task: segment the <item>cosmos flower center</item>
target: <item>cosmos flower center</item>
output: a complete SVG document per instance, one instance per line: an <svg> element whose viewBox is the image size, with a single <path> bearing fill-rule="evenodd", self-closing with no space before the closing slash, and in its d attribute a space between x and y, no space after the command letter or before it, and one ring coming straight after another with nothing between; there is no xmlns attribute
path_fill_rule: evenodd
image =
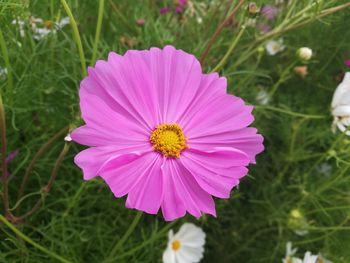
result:
<svg viewBox="0 0 350 263"><path fill-rule="evenodd" d="M187 147L186 143L186 139L183 132L182 128L177 124L160 124L152 132L150 136L150 140L153 145L154 150L160 152L167 157L174 157L179 158L181 151Z"/></svg>
<svg viewBox="0 0 350 263"><path fill-rule="evenodd" d="M45 20L43 23L45 28L50 29L54 28L53 27L53 22L50 20Z"/></svg>
<svg viewBox="0 0 350 263"><path fill-rule="evenodd" d="M172 245L172 249L175 251L178 251L180 249L181 245L180 241L178 240L174 240L171 245Z"/></svg>

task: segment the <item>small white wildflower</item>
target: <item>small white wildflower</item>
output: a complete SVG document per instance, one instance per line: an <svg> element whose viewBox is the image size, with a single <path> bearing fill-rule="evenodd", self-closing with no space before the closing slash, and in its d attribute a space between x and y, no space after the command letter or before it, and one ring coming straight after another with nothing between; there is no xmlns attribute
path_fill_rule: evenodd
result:
<svg viewBox="0 0 350 263"><path fill-rule="evenodd" d="M285 48L284 44L283 43L283 38L276 40L270 40L267 42L265 47L268 54L272 56L278 54L276 53L282 52Z"/></svg>
<svg viewBox="0 0 350 263"><path fill-rule="evenodd" d="M72 140L72 139L69 133L65 136L64 140L67 142L71 142Z"/></svg>
<svg viewBox="0 0 350 263"><path fill-rule="evenodd" d="M4 68L0 67L0 80L5 79L7 75L7 68Z"/></svg>
<svg viewBox="0 0 350 263"><path fill-rule="evenodd" d="M35 30L35 34L33 36L34 39L39 40L43 39L45 37L52 32L52 30L47 28L38 28Z"/></svg>
<svg viewBox="0 0 350 263"><path fill-rule="evenodd" d="M304 61L306 61L310 60L313 54L313 52L311 48L307 47L302 47L298 49L297 54L299 58L300 59Z"/></svg>
<svg viewBox="0 0 350 263"><path fill-rule="evenodd" d="M198 24L202 24L203 22L203 21L202 17L198 16L197 19L196 19Z"/></svg>
<svg viewBox="0 0 350 263"><path fill-rule="evenodd" d="M268 93L264 90L260 90L257 94L256 99L259 104L263 105L267 105L270 101L270 97Z"/></svg>
<svg viewBox="0 0 350 263"><path fill-rule="evenodd" d="M246 26L249 27L255 27L256 25L256 19L254 18L248 18L246 22Z"/></svg>
<svg viewBox="0 0 350 263"><path fill-rule="evenodd" d="M332 171L332 166L330 164L323 162L325 163L321 163L316 169L318 173L326 176L330 176Z"/></svg>
<svg viewBox="0 0 350 263"><path fill-rule="evenodd" d="M19 19L18 17L16 20L15 18L12 22L13 25L17 25L19 29L20 35L22 38L25 37L25 33L24 26L25 28L25 23L24 21Z"/></svg>
<svg viewBox="0 0 350 263"><path fill-rule="evenodd" d="M287 242L286 247L286 256L282 260L283 263L333 263L322 257L322 255L314 255L310 252L308 251L304 254L304 258L302 259L295 257L294 256L297 251L297 248L294 248L293 250L291 242Z"/></svg>
<svg viewBox="0 0 350 263"><path fill-rule="evenodd" d="M204 250L205 238L205 234L201 228L196 226L191 223L184 223L179 230L175 235L171 229L168 235L169 235L168 244L166 249L163 254L163 263L184 263L182 262L191 263L198 262L202 259Z"/></svg>
<svg viewBox="0 0 350 263"><path fill-rule="evenodd" d="M335 91L333 95L331 106L332 110L332 114L334 118L332 130L335 132L335 127L338 127L339 130L349 136L350 136L350 130L347 130L347 128L350 124L350 72L347 72L344 77L342 81L338 86Z"/></svg>

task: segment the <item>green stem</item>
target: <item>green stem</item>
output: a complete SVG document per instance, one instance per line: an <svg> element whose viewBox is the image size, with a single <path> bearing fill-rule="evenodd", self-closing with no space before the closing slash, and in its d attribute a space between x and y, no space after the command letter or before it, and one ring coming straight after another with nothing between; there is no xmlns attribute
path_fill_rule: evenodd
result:
<svg viewBox="0 0 350 263"><path fill-rule="evenodd" d="M153 242L164 235L172 226L176 224L177 221L173 221L166 226L156 234L151 237L144 242L139 245L134 247L128 251L118 256L116 259L120 259L133 254L137 251L141 249L149 244Z"/></svg>
<svg viewBox="0 0 350 263"><path fill-rule="evenodd" d="M69 128L68 125L60 130L49 139L46 143L42 145L38 152L36 153L26 169L23 179L20 186L17 198L17 202L23 196L26 185L28 181L30 175L35 165L39 158L45 154L47 154L47 151L51 148L53 143L55 142L68 132Z"/></svg>
<svg viewBox="0 0 350 263"><path fill-rule="evenodd" d="M73 32L73 37L78 49L80 59L82 70L82 75L85 76L87 75L86 66L86 62L82 44L77 24L71 11L66 1L67 0L61 0L61 2L70 20L70 22Z"/></svg>
<svg viewBox="0 0 350 263"><path fill-rule="evenodd" d="M216 72L220 70L225 64L227 61L229 57L232 53L237 44L241 38L244 31L245 31L246 27L246 26L243 25L237 36L238 37L235 37L226 53L219 63L217 65L212 71L212 72Z"/></svg>
<svg viewBox="0 0 350 263"><path fill-rule="evenodd" d="M133 221L130 225L126 232L125 233L120 240L119 240L111 251L108 257L108 258L112 258L116 253L121 248L124 243L132 233L136 227L140 220L142 216L143 212L139 211L138 211Z"/></svg>
<svg viewBox="0 0 350 263"><path fill-rule="evenodd" d="M101 30L103 18L104 8L104 0L99 0L98 18L97 21L95 38L93 48L93 52L91 61L90 65L94 65L94 64L96 60L97 53L97 49L99 42Z"/></svg>
<svg viewBox="0 0 350 263"><path fill-rule="evenodd" d="M6 130L6 126L5 111L3 105L2 97L0 92L0 126L1 146L1 152L2 182L3 186L2 193L5 215L8 216L9 212L8 187L8 175L6 158L7 154L7 149Z"/></svg>
<svg viewBox="0 0 350 263"><path fill-rule="evenodd" d="M40 245L31 239L23 233L12 224L2 215L0 215L0 221L2 222L10 229L19 237L28 243L32 245L39 250L40 250L51 257L56 259L61 262L66 263L70 263L72 262L62 257L51 251Z"/></svg>
<svg viewBox="0 0 350 263"><path fill-rule="evenodd" d="M257 105L253 107L256 109L269 110L282 113L293 116L298 117L302 117L310 119L322 119L327 118L327 116L321 115L312 115L295 112L271 106L261 106Z"/></svg>
<svg viewBox="0 0 350 263"><path fill-rule="evenodd" d="M8 52L5 40L2 32L0 28L0 44L1 50L4 60L7 70L7 76L8 88L9 94L13 95L12 94L13 90L13 80L12 69L10 64ZM9 96L9 98L12 98L12 96Z"/></svg>
<svg viewBox="0 0 350 263"><path fill-rule="evenodd" d="M291 69L294 68L297 63L297 61L293 61L288 67L286 67L280 75L280 77L276 83L273 86L270 92L269 93L269 97L271 98L273 96L280 86L282 84L288 79Z"/></svg>

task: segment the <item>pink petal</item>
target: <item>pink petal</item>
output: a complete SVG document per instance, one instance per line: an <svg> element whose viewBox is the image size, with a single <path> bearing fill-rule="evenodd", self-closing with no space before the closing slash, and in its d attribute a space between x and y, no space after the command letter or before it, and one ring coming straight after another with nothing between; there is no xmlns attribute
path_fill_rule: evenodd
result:
<svg viewBox="0 0 350 263"><path fill-rule="evenodd" d="M156 48L151 48L150 53L150 65L153 82L158 93L159 103L159 110L161 114L159 121L161 123L176 123L181 115L192 101L196 94L200 84L202 74L201 67L197 59L192 55L188 54L181 50L177 50L171 46L166 46L163 50Z"/></svg>
<svg viewBox="0 0 350 263"><path fill-rule="evenodd" d="M250 160L246 154L238 150L227 148L218 148L212 151L203 152L188 150L183 153L181 157L181 161L184 166L193 176L201 187L210 194L222 198L229 198L232 188L239 184L239 179L247 174L248 169L243 166L247 166Z"/></svg>
<svg viewBox="0 0 350 263"><path fill-rule="evenodd" d="M137 123L142 127L149 129L153 128L147 115L144 114L144 109L140 99L141 98L139 92L135 95L135 89L130 84L130 79L134 77L133 74L124 74L123 70L126 59L112 52L109 53L108 62L100 60L96 62L95 68L89 68L88 71L89 75L86 81L82 83L80 91L80 97L86 93L96 93L95 89L100 91L98 94L104 96L101 97L110 108L131 120Z"/></svg>
<svg viewBox="0 0 350 263"><path fill-rule="evenodd" d="M204 136L209 134L213 134L231 131L241 129L251 124L254 119L251 113L253 107L244 105L243 100L234 96L224 95L214 99L210 102L209 102L205 108L201 109L194 113L192 113L190 121L183 126L185 134L189 142L194 138Z"/></svg>
<svg viewBox="0 0 350 263"><path fill-rule="evenodd" d="M176 187L176 177L174 174L174 168L172 168L171 162L167 161L162 168L164 196L163 197L163 201L161 206L163 215L166 221L171 221L177 218L183 217L186 213L186 207L185 202L179 193Z"/></svg>
<svg viewBox="0 0 350 263"><path fill-rule="evenodd" d="M102 147L97 147L89 148L80 152L80 153L75 156L74 161L76 165L80 167L83 171L84 175L84 179L87 180L91 179L97 176L103 167L110 161L119 158L118 160L123 163L127 158L127 160L135 158L143 152L149 150L149 147L141 146L125 148L121 148L116 146L104 146ZM125 160L122 158L126 158Z"/></svg>
<svg viewBox="0 0 350 263"><path fill-rule="evenodd" d="M254 128L243 128L243 129L226 132L218 133L216 132L212 134L201 136L195 138L191 138L188 144L189 148L200 149L205 150L205 149L209 150L215 147L231 147L240 150L245 153L250 157L250 162L255 164L255 156L264 150L263 141L263 137L259 134L257 134L257 130Z"/></svg>
<svg viewBox="0 0 350 263"><path fill-rule="evenodd" d="M117 198L121 197L129 193L133 188L137 184L143 180L144 176L147 176L148 171L153 164L156 159L159 158L158 154L154 152L150 152L139 156L130 162L125 164L122 166L118 165L118 160L113 160L108 163L101 171L101 176L109 186L111 190Z"/></svg>
<svg viewBox="0 0 350 263"><path fill-rule="evenodd" d="M201 80L200 87L197 91L195 97L192 102L179 118L178 123L183 127L185 127L187 123L191 120L194 114L206 107L209 102L218 97L226 94L227 81L225 77L221 77L216 73L212 73L208 74L203 74Z"/></svg>
<svg viewBox="0 0 350 263"><path fill-rule="evenodd" d="M178 196L182 198L182 202L185 206L187 211L194 216L198 218L201 216L202 212L210 214L216 216L215 206L213 198L201 188L193 177L188 171L181 163L178 159L167 159L167 162L164 164L170 166L169 168L173 175L175 188L177 189ZM171 209L178 205L178 203L174 203L172 208L170 203L166 209ZM179 217L182 216L178 212ZM164 218L168 221L170 219Z"/></svg>
<svg viewBox="0 0 350 263"><path fill-rule="evenodd" d="M147 130L142 127L129 119L108 107L108 105L98 97L94 95L92 95L85 93L87 94L81 94L80 106L83 118L89 128L89 133L93 130L97 131L96 136L98 137L102 135L106 136L110 138L110 144L114 144L112 143L115 138L117 143L122 139L127 141L134 142L144 143L148 141L149 135L151 133L151 129ZM74 139L74 134L72 138ZM87 142L88 146L90 144Z"/></svg>
<svg viewBox="0 0 350 263"><path fill-rule="evenodd" d="M161 168L162 164L165 160L163 156L159 154L156 154L154 159L148 166L139 176L139 180L132 188L129 192L126 202L126 207L140 210L150 214L157 214L158 211L162 202L163 190L163 186Z"/></svg>

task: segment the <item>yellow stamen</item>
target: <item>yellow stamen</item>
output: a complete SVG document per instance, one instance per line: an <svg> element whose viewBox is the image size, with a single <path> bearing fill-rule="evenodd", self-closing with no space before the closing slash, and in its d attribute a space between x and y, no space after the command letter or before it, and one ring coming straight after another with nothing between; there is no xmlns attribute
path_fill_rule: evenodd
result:
<svg viewBox="0 0 350 263"><path fill-rule="evenodd" d="M181 246L181 244L179 240L174 240L172 243L172 249L175 251L179 250Z"/></svg>
<svg viewBox="0 0 350 263"><path fill-rule="evenodd" d="M186 143L186 139L183 132L181 127L177 124L159 124L156 128L150 135L150 140L153 145L154 150L161 152L164 156L169 157L174 157L179 158L181 151L187 147Z"/></svg>

